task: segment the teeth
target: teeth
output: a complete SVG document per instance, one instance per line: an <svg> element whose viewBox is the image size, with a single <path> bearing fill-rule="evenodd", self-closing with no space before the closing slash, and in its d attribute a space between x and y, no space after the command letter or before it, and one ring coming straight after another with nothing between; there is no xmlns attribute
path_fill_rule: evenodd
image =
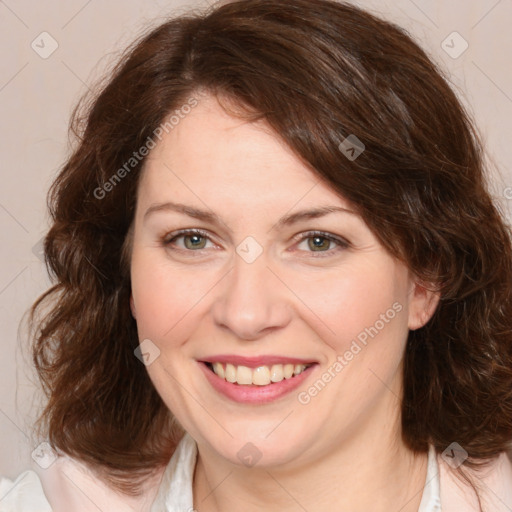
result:
<svg viewBox="0 0 512 512"><path fill-rule="evenodd" d="M273 365L270 371L270 378L272 382L279 382L283 380L284 378L284 372L283 365Z"/></svg>
<svg viewBox="0 0 512 512"><path fill-rule="evenodd" d="M287 364L285 365L284 366L284 378L287 379L291 378L293 376L294 370L294 365L292 364Z"/></svg>
<svg viewBox="0 0 512 512"><path fill-rule="evenodd" d="M253 376L250 368L243 366L238 366L237 368L236 381L238 384L247 385L251 385Z"/></svg>
<svg viewBox="0 0 512 512"><path fill-rule="evenodd" d="M240 385L254 385L263 386L282 381L284 379L289 379L301 373L311 365L275 364L270 367L266 366L261 366L254 369L244 366L235 366L231 364L224 364L216 361L212 366L214 373L220 377L231 383L236 383Z"/></svg>
<svg viewBox="0 0 512 512"><path fill-rule="evenodd" d="M271 381L270 372L269 368L265 366L262 366L257 368L252 371L251 370L252 384L259 385L268 385Z"/></svg>
<svg viewBox="0 0 512 512"><path fill-rule="evenodd" d="M218 362L217 362L213 364L214 373L215 372L219 377L224 378L225 378L225 374L224 369L222 364Z"/></svg>
<svg viewBox="0 0 512 512"><path fill-rule="evenodd" d="M237 374L236 368L232 365L231 364L227 364L225 370L225 380L232 383L236 382ZM215 372L215 367L214 370Z"/></svg>
<svg viewBox="0 0 512 512"><path fill-rule="evenodd" d="M294 369L294 375L299 375L305 368L305 366L303 365L296 365Z"/></svg>

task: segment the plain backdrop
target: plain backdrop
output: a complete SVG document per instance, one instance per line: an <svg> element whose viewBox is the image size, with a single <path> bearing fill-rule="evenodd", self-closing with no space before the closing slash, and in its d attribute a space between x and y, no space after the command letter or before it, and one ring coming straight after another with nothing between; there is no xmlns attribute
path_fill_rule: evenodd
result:
<svg viewBox="0 0 512 512"><path fill-rule="evenodd" d="M41 401L30 365L26 332L18 329L21 319L35 299L50 285L41 257L39 243L47 228L46 192L69 151L67 129L71 111L78 100L116 59L120 51L147 27L175 14L194 8L206 8L208 0L150 0L142 2L135 0L78 0L58 1L0 0L0 35L2 62L0 69L0 170L0 228L1 236L0 293L1 348L0 363L0 475L12 478L32 465L31 453L35 447L30 428ZM356 3L406 28L444 70L460 97L475 118L497 171L493 173L492 192L507 214L512 211L512 147L510 140L512 124L512 68L509 57L512 49L512 0L362 0Z"/></svg>

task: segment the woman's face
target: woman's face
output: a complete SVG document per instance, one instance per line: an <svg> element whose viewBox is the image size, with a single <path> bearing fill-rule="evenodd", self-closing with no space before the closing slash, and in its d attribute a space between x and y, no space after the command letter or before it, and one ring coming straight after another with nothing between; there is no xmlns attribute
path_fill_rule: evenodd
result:
<svg viewBox="0 0 512 512"><path fill-rule="evenodd" d="M132 306L152 383L170 410L203 449L238 464L276 465L305 463L333 452L338 447L398 435L402 360L409 327L417 328L427 321L435 301L413 279L405 266L388 254L364 222L340 196L311 171L263 124L254 124L229 116L212 97L205 97L150 153L139 185L131 262Z"/></svg>

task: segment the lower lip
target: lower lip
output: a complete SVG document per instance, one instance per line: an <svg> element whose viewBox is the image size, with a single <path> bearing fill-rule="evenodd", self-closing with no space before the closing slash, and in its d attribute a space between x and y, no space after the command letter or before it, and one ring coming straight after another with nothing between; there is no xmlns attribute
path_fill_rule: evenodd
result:
<svg viewBox="0 0 512 512"><path fill-rule="evenodd" d="M272 402L290 393L301 385L309 376L316 365L316 363L309 367L300 374L289 379L283 379L282 381L263 386L253 385L242 385L228 382L214 373L204 362L198 362L201 368L209 382L216 391L232 400L240 403L261 404Z"/></svg>

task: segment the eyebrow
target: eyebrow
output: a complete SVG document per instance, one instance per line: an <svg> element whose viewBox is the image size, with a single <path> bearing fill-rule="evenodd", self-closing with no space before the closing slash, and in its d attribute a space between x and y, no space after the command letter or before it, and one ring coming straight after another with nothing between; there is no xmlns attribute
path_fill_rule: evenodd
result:
<svg viewBox="0 0 512 512"><path fill-rule="evenodd" d="M144 215L144 221L151 215L158 212L165 212L172 211L186 215L196 219L215 224L224 224L220 217L211 211L201 209L180 203L168 202L163 203L158 203L151 206L147 209ZM280 228L294 224L304 220L314 219L322 217L332 213L347 213L353 215L357 215L357 213L349 209L337 206L324 206L301 211L286 215L281 218L274 224L273 228Z"/></svg>

